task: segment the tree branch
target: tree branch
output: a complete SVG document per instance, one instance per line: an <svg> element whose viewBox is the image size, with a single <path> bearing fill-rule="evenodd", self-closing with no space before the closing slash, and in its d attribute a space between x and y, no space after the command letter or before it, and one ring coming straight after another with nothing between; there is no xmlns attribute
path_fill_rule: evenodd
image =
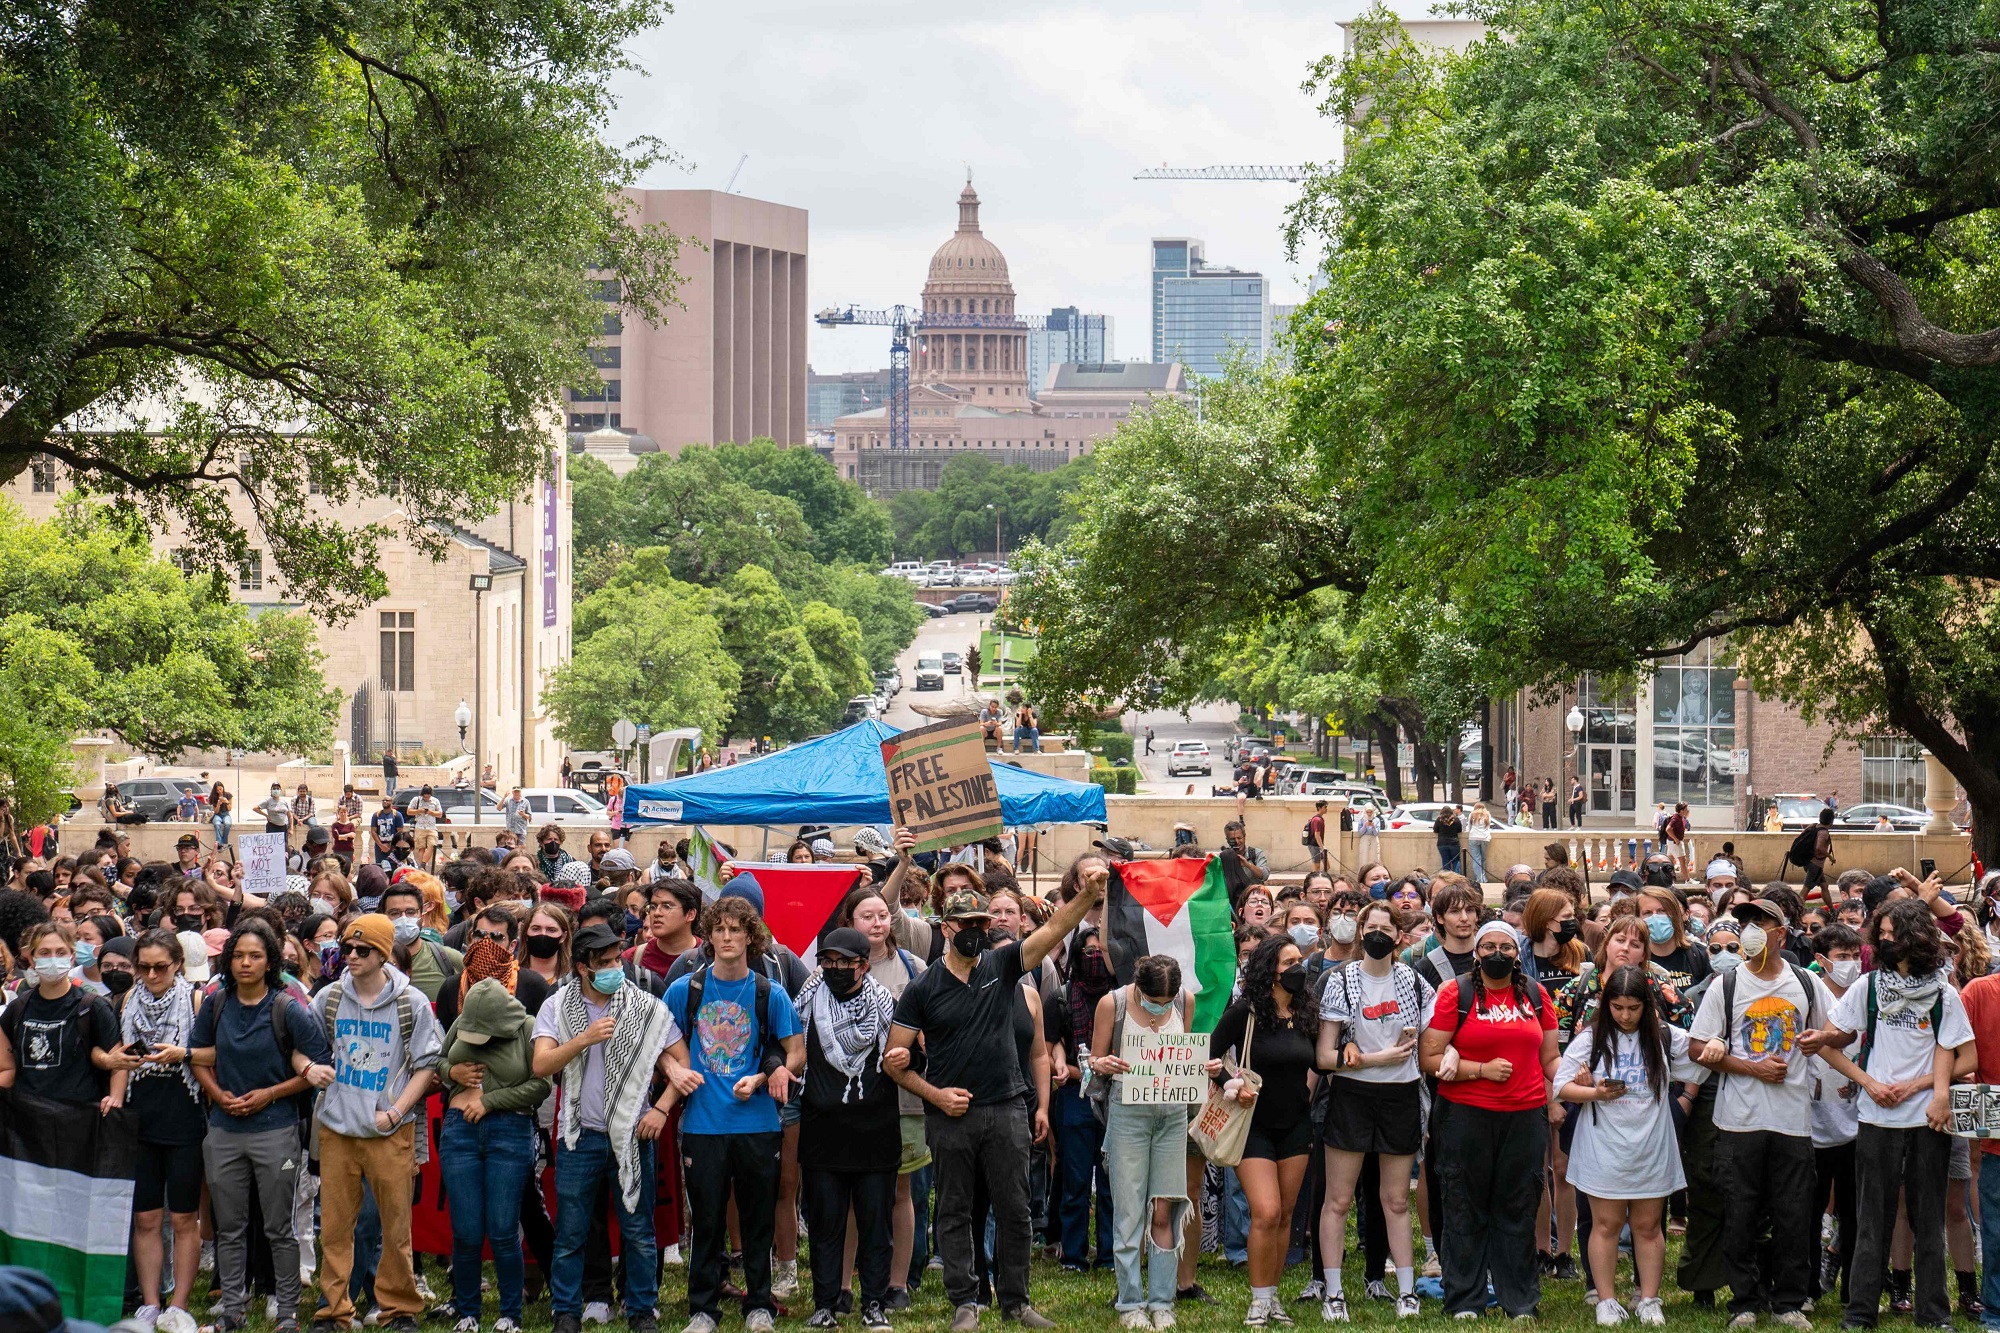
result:
<svg viewBox="0 0 2000 1333"><path fill-rule="evenodd" d="M1841 270L1872 295L1888 314L1899 345L1906 350L1941 365L1964 368L2000 365L2000 328L1973 334L1961 334L1938 325L1927 316L1902 278L1870 252L1844 237L1839 241L1843 252L1839 261Z"/></svg>

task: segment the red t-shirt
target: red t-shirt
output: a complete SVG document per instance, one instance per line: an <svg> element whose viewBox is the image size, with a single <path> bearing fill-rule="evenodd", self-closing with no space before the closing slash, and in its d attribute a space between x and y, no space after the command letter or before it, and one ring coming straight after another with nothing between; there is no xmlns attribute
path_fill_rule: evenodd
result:
<svg viewBox="0 0 2000 1333"><path fill-rule="evenodd" d="M1978 1081L1982 1083L2000 1083L2000 973L1975 978L1961 989L1960 996L1973 1032L1978 1054ZM1978 1151L2000 1156L2000 1139L1984 1139L1977 1142Z"/></svg>
<svg viewBox="0 0 2000 1333"><path fill-rule="evenodd" d="M1532 1003L1524 1010L1512 994L1495 1004L1490 997L1483 1013L1478 998L1453 1043L1463 1064L1505 1059L1512 1063L1512 1075L1504 1083L1481 1078L1441 1082L1438 1089L1444 1098L1463 1105L1503 1111L1537 1109L1548 1104L1541 1061L1542 1033L1556 1029L1554 1006L1544 992L1539 1017ZM1449 1034L1458 1023L1458 986L1466 979L1449 980L1437 991L1430 1028Z"/></svg>

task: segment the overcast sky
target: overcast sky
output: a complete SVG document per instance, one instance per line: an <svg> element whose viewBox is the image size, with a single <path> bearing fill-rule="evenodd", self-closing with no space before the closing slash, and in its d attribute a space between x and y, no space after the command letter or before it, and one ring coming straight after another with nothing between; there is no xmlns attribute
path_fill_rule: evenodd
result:
<svg viewBox="0 0 2000 1333"><path fill-rule="evenodd" d="M1006 6L926 4L900 0L677 0L675 15L632 47L646 74L621 80L614 138L652 134L683 159L643 182L661 188L722 188L745 153L737 192L809 210L811 307L851 303L877 307L917 301L930 255L956 228L955 200L969 163L982 203L982 228L1006 255L1023 314L1070 305L1115 316L1115 355L1124 360L1148 360L1148 238L1178 234L1204 239L1209 262L1264 271L1278 303L1300 299L1314 260L1287 265L1279 229L1297 187L1286 183L1148 182L1130 179L1141 167L1324 162L1337 154L1338 132L1300 89L1311 61L1340 47L1339 21L1359 12L1360 1L1246 0L1227 6L1168 0L1117 6L1018 0ZM860 370L887 365L886 329L813 329L809 346L816 371Z"/></svg>

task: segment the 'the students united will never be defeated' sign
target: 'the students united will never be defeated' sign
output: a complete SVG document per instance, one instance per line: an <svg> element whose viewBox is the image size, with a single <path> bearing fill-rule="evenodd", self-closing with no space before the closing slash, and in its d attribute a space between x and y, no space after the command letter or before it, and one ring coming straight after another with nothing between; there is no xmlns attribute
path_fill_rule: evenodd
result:
<svg viewBox="0 0 2000 1333"><path fill-rule="evenodd" d="M916 834L916 852L932 851L998 836L1003 828L999 799L978 720L969 718L905 731L880 743L888 784L893 823Z"/></svg>

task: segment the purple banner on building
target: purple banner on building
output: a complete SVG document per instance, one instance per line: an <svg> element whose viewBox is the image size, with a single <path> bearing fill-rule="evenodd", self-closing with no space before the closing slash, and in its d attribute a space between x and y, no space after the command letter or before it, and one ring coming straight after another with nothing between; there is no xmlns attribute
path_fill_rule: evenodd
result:
<svg viewBox="0 0 2000 1333"><path fill-rule="evenodd" d="M558 556L557 552L558 508L559 500L557 482L552 478L544 481L542 504L541 567L543 628L553 628L557 625L558 587Z"/></svg>

